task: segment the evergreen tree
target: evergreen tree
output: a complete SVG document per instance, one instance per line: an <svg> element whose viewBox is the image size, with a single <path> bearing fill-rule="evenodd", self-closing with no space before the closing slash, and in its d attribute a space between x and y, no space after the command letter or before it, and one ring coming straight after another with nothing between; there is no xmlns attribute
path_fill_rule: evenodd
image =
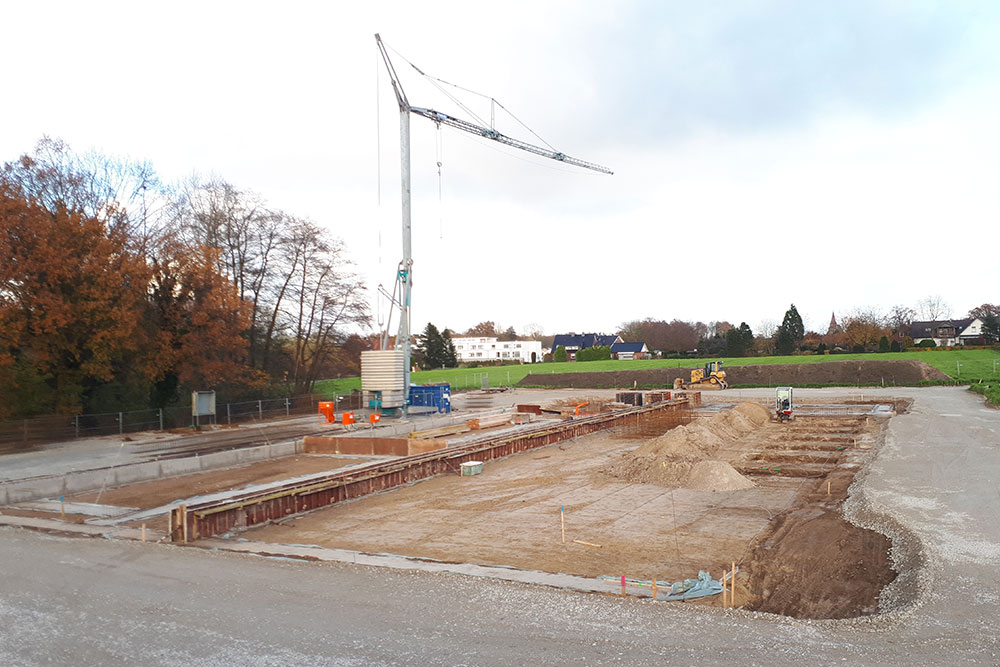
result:
<svg viewBox="0 0 1000 667"><path fill-rule="evenodd" d="M560 345L556 349L553 354L553 360L557 362L566 362L568 359L568 355L565 347Z"/></svg>
<svg viewBox="0 0 1000 667"><path fill-rule="evenodd" d="M420 347L422 351L422 367L427 369L444 367L448 361L448 349L444 338L434 324L428 323L420 337Z"/></svg>
<svg viewBox="0 0 1000 667"><path fill-rule="evenodd" d="M785 313L782 324L778 328L775 340L775 347L778 354L790 354L794 352L797 346L804 337L804 324L794 304L791 304L789 309Z"/></svg>
<svg viewBox="0 0 1000 667"><path fill-rule="evenodd" d="M890 344L889 340L887 336L883 335L879 340L878 349L879 353L890 352Z"/></svg>
<svg viewBox="0 0 1000 667"><path fill-rule="evenodd" d="M745 356L752 346L754 341L753 333L749 326L746 322L742 322L739 327L732 328L727 331L725 336L726 348L726 355L729 356L741 357Z"/></svg>
<svg viewBox="0 0 1000 667"><path fill-rule="evenodd" d="M444 353L443 365L448 368L454 368L458 366L458 359L456 350L452 339L451 330L446 328L442 333L442 337L444 345Z"/></svg>

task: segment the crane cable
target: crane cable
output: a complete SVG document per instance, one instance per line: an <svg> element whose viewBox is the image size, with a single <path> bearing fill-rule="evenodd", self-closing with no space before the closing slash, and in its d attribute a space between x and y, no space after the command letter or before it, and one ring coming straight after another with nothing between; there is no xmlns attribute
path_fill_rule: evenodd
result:
<svg viewBox="0 0 1000 667"><path fill-rule="evenodd" d="M470 109L456 97L437 84L443 84L474 95L487 99L507 113L510 117L553 152L559 152L555 148L522 121L501 103L494 98L490 96L444 80L426 73L419 68L390 46L392 51L408 64L443 94L481 124L495 130L493 122L488 123L481 117Z"/></svg>

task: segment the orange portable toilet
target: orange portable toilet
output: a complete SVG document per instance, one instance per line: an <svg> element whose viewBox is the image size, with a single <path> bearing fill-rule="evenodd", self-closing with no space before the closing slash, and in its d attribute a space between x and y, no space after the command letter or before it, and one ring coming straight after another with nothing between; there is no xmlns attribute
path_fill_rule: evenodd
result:
<svg viewBox="0 0 1000 667"><path fill-rule="evenodd" d="M321 416L325 416L327 423L335 423L336 421L334 413L334 402L318 402L318 411Z"/></svg>

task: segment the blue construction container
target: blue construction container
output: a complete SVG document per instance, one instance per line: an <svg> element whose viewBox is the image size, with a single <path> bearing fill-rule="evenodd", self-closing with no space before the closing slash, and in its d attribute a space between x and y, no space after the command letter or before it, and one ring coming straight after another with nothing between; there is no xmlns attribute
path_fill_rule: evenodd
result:
<svg viewBox="0 0 1000 667"><path fill-rule="evenodd" d="M417 385L411 385L410 390L410 407L430 407L435 408L438 413L450 413L451 409L450 400L450 384L446 383L439 384Z"/></svg>

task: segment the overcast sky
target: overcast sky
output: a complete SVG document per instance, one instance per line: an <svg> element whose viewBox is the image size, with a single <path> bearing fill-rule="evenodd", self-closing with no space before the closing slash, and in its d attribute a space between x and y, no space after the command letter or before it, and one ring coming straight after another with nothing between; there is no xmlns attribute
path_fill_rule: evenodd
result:
<svg viewBox="0 0 1000 667"><path fill-rule="evenodd" d="M0 161L28 152L43 134L64 139L74 148L150 160L166 181L213 174L261 195L273 206L322 224L342 239L374 297L379 282L390 288L400 256L399 114L373 35L427 73L496 99L546 142L565 154L612 168L613 176L582 171L412 116L414 329L429 321L461 331L484 319L520 329L536 323L547 333L615 330L628 319L746 320L754 329L796 304L808 327L825 331L831 312L914 304L928 295L941 295L957 318L981 302L1000 302L1000 234L997 222L1000 136L1000 2L545 2L500 3L6 2L0 34L4 57L4 102L0 108ZM474 120L391 51L410 103ZM531 143L542 142L500 110L495 129ZM478 116L490 122L488 98L449 88Z"/></svg>

